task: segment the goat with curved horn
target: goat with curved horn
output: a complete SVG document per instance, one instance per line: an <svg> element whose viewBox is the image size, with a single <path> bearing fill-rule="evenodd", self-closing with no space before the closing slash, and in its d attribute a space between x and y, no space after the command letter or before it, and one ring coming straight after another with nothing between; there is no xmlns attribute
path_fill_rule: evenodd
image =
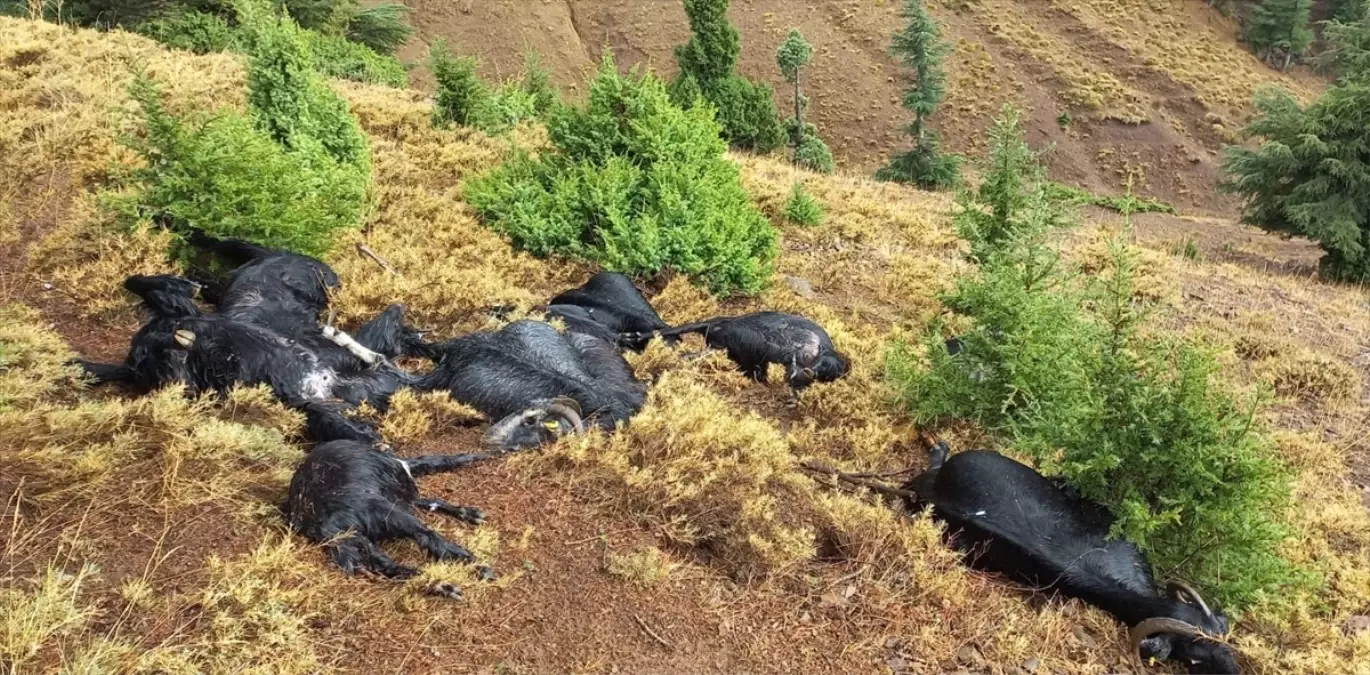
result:
<svg viewBox="0 0 1370 675"><path fill-rule="evenodd" d="M1020 583L1077 598L1102 609L1129 626L1132 644L1143 659L1174 660L1196 673L1239 674L1235 651L1219 639L1229 628L1226 617L1210 608L1193 588L1176 581L1164 593L1157 591L1146 556L1130 541L1111 537L1112 516L1101 506L1070 495L1033 469L998 453L976 450L951 455L945 442L935 441L928 468L904 487L917 496L908 505L915 509L931 506L933 516L947 523L946 532L966 552L968 565L1008 575Z"/></svg>

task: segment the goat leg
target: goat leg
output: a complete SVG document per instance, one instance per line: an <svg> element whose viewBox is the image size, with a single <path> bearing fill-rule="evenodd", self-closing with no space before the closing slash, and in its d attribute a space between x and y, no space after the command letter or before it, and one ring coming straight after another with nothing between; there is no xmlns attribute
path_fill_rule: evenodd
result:
<svg viewBox="0 0 1370 675"><path fill-rule="evenodd" d="M502 452L485 452L454 455L430 455L401 459L412 477L416 478L433 473L449 471L464 467L476 462L499 457L508 453Z"/></svg>
<svg viewBox="0 0 1370 675"><path fill-rule="evenodd" d="M417 575L418 571L414 568L399 564L387 555L376 543L365 537L353 534L342 540L328 544L334 562L349 576L358 573L373 573L388 579L407 579Z"/></svg>
<svg viewBox="0 0 1370 675"><path fill-rule="evenodd" d="M475 507L457 506L438 498L417 498L410 503L416 508L442 514L473 525L479 525L484 522L485 516L481 510Z"/></svg>
<svg viewBox="0 0 1370 675"><path fill-rule="evenodd" d="M386 360L382 355L367 348L359 343L349 335L334 326L330 324L322 328L323 335L337 345L346 349L369 366L374 367Z"/></svg>

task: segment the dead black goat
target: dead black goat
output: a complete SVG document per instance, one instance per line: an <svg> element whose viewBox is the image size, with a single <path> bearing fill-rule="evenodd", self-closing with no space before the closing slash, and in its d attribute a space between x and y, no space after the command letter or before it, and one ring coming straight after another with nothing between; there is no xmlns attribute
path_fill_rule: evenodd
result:
<svg viewBox="0 0 1370 675"><path fill-rule="evenodd" d="M433 559L442 561L475 562L471 552L434 531L415 516L414 509L438 513L476 526L484 521L484 513L475 507L453 505L441 499L421 497L416 479L429 474L454 470L503 454L499 452L402 458L359 441L334 441L314 447L292 477L286 501L281 507L288 526L312 542L322 544L345 575L367 573L390 579L405 579L417 575L417 570L394 561L379 545L387 540L412 539ZM446 588L446 594L457 595L460 589ZM488 568L482 568L482 576L491 577Z"/></svg>
<svg viewBox="0 0 1370 675"><path fill-rule="evenodd" d="M612 342L618 342L620 335L646 334L669 328L648 301L627 276L618 273L603 271L594 275L582 286L563 292L552 299L547 309L548 315L560 317L572 329L585 334L592 334ZM621 346L638 351L646 344L646 339L639 338L626 340Z"/></svg>
<svg viewBox="0 0 1370 675"><path fill-rule="evenodd" d="M346 409L366 403L379 410L386 410L390 397L408 378L394 369L372 368L355 361L340 369L319 356L316 351L265 326L202 312L192 297L198 285L178 276L130 276L124 286L141 297L149 319L131 341L129 353L122 364L79 362L97 383L123 382L141 394L174 383L185 384L192 393L227 393L234 385L267 385L279 400L306 413L311 437L318 441L346 438L373 442L379 439L374 429L345 415ZM364 327L362 334L381 340L392 340L385 332ZM382 315L380 324L394 332L398 324Z"/></svg>
<svg viewBox="0 0 1370 675"><path fill-rule="evenodd" d="M494 423L484 439L487 445L506 448L529 447L549 442L564 434L582 431L587 420L608 430L633 416L645 402L646 388L636 380L614 345L595 336L571 330L563 334L545 322L520 320L497 331L478 331L430 347L438 357L438 365L415 385L419 390L445 390L456 400L474 407Z"/></svg>
<svg viewBox="0 0 1370 675"><path fill-rule="evenodd" d="M931 506L933 516L947 523L947 531L971 566L1007 575L1022 584L1078 598L1109 613L1129 626L1132 643L1144 659L1175 660L1196 673L1238 674L1235 652L1218 638L1229 631L1228 619L1186 585L1173 583L1165 594L1156 591L1149 562L1132 542L1109 536L1113 518L1103 507L1072 496L1034 470L999 453L972 450L951 456L945 442L935 443L928 468L904 486L916 499L905 497L912 510Z"/></svg>
<svg viewBox="0 0 1370 675"><path fill-rule="evenodd" d="M847 374L850 365L847 357L835 349L829 336L821 326L801 316L777 312L766 311L733 317L721 317L659 331L655 334L665 339L676 339L691 332L701 334L710 347L726 350L729 356L746 375L758 381L766 381L768 364L779 364L785 368L786 379L794 391L801 391L816 382L831 382ZM625 336L623 340L631 342L645 337L638 334Z"/></svg>

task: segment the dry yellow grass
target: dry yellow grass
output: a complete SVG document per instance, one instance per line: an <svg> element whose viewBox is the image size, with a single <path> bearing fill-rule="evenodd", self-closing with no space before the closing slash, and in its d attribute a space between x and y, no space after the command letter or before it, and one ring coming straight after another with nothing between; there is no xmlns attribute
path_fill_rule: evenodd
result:
<svg viewBox="0 0 1370 675"><path fill-rule="evenodd" d="M1043 671L1097 673L1131 669L1117 622L1074 601L1032 608L1019 590L965 569L929 518L908 516L870 496L832 490L797 469L797 460L811 458L854 469L899 469L923 461L884 378L883 353L890 335L916 336L940 308L934 296L961 266L948 220L949 199L850 177L798 176L830 212L826 225L785 231L776 284L761 298L720 303L678 278L652 300L671 323L767 307L813 315L855 363L849 378L808 391L795 411L783 407L784 389L748 383L717 353L694 359L655 346L631 360L654 385L648 407L625 430L567 440L539 455L513 458L513 466L571 494L658 537L672 559L695 561L709 574L672 576L660 586L684 598L729 597L728 604L775 607L764 633L823 643L861 670L876 670L895 651L919 673L960 668L1007 673L1036 657ZM336 658L361 656L326 643L310 618L381 620L417 636L442 601L412 591L393 601L383 587L338 594L340 579L316 550L284 535L272 509L301 450L291 444L300 422L259 390L238 391L229 401L189 400L174 390L130 401L74 385L64 343L31 311L9 307L0 314L0 459L44 484L20 486L3 559L4 659L23 659L24 671L292 672L337 670ZM521 130L512 141L428 128L428 106L417 93L339 84L373 140L378 206L373 218L330 256L345 285L336 300L349 321L402 301L417 320L448 334L488 325L486 307L505 303L524 310L586 277L587 268L520 255L478 223L460 197L461 179L496 162L513 144L537 144L537 130ZM0 84L5 109L20 112L0 126L0 177L8 190L45 183L55 173L94 177L134 160L114 144L128 64L144 62L166 83L174 108L240 100L242 66L232 57L171 56L144 40L0 18ZM1283 405L1268 420L1282 430L1281 448L1300 474L1295 520L1308 534L1289 551L1328 576L1328 605L1315 612L1252 611L1236 623L1237 639L1253 672L1364 672L1370 668L1370 638L1343 635L1342 622L1370 608L1370 520L1344 479L1348 454L1361 451L1365 407L1344 367L1329 366L1339 406ZM1294 347L1238 347L1257 362L1299 350L1345 367L1369 329L1357 291L1265 275L1231 264L1182 261L1158 251L1144 258L1164 320L1232 343L1256 330L1255 313L1278 317ZM163 269L156 237L103 230L88 188L64 200L26 272L52 274L59 286L81 286L83 306L107 316L132 311L117 285L133 269ZM418 443L469 418L469 411L434 397L401 395L384 429L396 440ZM761 207L774 213L797 175L768 159L737 158ZM487 526L461 534L461 542L507 566L529 539ZM482 594L466 566L428 566L409 591L433 581L457 581L474 601ZM182 523L205 511L233 522L232 536L203 543ZM121 524L131 522L158 547L148 561L120 558ZM190 558L188 582L167 581L149 572L174 550ZM81 590L99 579L85 566L128 567L139 568L101 595ZM623 554L623 570L666 566L648 552ZM394 276L354 252L361 240L398 268ZM1234 358L1231 377L1255 383L1261 368ZM846 632L824 633L804 624L817 617ZM1085 259L1098 254L1086 236L1075 253ZM157 633L163 620L182 628L169 637ZM1310 433L1325 426L1339 435L1330 442ZM27 222L36 207L26 203L13 218ZM754 581L724 584L714 574Z"/></svg>

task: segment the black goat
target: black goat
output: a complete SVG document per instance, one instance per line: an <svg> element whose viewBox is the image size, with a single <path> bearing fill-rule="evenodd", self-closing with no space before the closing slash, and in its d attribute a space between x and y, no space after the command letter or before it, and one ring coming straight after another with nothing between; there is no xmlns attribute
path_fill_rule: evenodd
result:
<svg viewBox="0 0 1370 675"><path fill-rule="evenodd" d="M564 335L545 322L523 320L512 323L500 330L472 333L430 347L439 357L438 366L415 385L422 390L447 390L454 399L472 406L495 422L486 436L486 444L509 448L534 446L583 428L583 416L607 429L631 417L642 407L646 392L612 344L592 335L571 331Z"/></svg>
<svg viewBox="0 0 1370 675"><path fill-rule="evenodd" d="M1148 561L1132 542L1108 538L1113 519L1102 506L1075 498L1032 469L998 453L972 450L951 457L944 441L933 446L929 467L904 487L918 496L907 505L914 510L930 504L934 516L948 524L947 530L973 567L1006 574L1033 588L1051 589L1097 606L1131 627L1130 637L1143 658L1172 659L1188 666L1192 672L1234 674L1239 672L1233 650L1209 636L1225 635L1230 630L1226 617L1210 608L1192 588L1174 583L1166 596L1156 591Z"/></svg>
<svg viewBox="0 0 1370 675"><path fill-rule="evenodd" d="M345 336L319 323L321 313L329 307L329 293L340 286L340 280L330 266L316 258L283 250L267 248L241 240L216 238L194 229L189 238L190 243L237 265L222 284L208 284L207 299L215 305L220 315L236 321L261 325L308 347L330 368L343 369L371 366L400 355L422 355L415 347L423 333L404 324L403 305L392 305L358 331L355 341L349 343ZM395 369L394 374L404 380L405 375Z"/></svg>
<svg viewBox="0 0 1370 675"><path fill-rule="evenodd" d="M322 360L317 352L266 327L201 312L192 297L197 285L182 278L164 275L130 277L124 285L142 298L150 319L132 339L129 355L121 365L81 362L87 372L101 383L124 381L144 392L175 382L186 384L192 392L226 393L234 384L267 384L281 402L305 411L314 440L353 439L371 442L380 440L374 430L343 415L343 408L367 403L379 410L386 410L390 397L408 378L395 370L354 367L339 369ZM395 342L399 324L391 314L380 317L361 332L381 342Z"/></svg>
<svg viewBox="0 0 1370 675"><path fill-rule="evenodd" d="M413 513L414 508L437 512L474 525L484 522L484 514L477 508L453 505L441 499L420 497L416 478L433 473L454 470L501 453L489 453L401 458L356 441L335 441L316 445L296 471L290 484L287 498L281 508L290 527L313 542L325 545L335 562L347 576L363 571L394 579L412 578L418 570L395 562L378 546L382 541L405 538L414 540L433 559L474 562L473 554L423 524Z"/></svg>
<svg viewBox="0 0 1370 675"><path fill-rule="evenodd" d="M593 275L583 286L563 292L552 299L547 309L548 314L561 317L571 327L585 333L594 334L595 328L585 324L590 321L606 329L600 336L614 335L609 342L616 342L621 334L649 333L669 328L629 278L619 273L604 271ZM645 346L646 339L625 342L622 346L636 350Z"/></svg>
<svg viewBox="0 0 1370 675"><path fill-rule="evenodd" d="M796 391L801 391L815 382L831 382L843 376L849 371L849 362L846 356L835 350L830 338L824 329L808 319L796 315L766 311L735 317L722 317L658 331L657 335L669 339L692 333L702 334L709 346L726 350L729 356L745 374L758 381L765 382L767 365L773 363L785 366L788 383ZM624 338L629 341L640 339L642 335L629 335Z"/></svg>

